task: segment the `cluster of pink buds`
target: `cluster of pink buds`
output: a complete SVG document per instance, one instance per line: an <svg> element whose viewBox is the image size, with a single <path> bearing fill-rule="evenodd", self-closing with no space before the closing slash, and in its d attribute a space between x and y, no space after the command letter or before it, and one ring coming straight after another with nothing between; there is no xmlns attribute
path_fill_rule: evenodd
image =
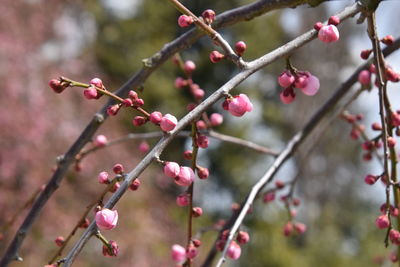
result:
<svg viewBox="0 0 400 267"><path fill-rule="evenodd" d="M119 251L119 247L117 243L114 241L109 241L108 246L104 245L103 244L102 252L104 256L109 257L114 257L118 256Z"/></svg>
<svg viewBox="0 0 400 267"><path fill-rule="evenodd" d="M97 78L93 78L90 82L90 86L88 88L84 89L83 93L86 99L99 99L103 94L95 88L104 89L103 83L101 79Z"/></svg>
<svg viewBox="0 0 400 267"><path fill-rule="evenodd" d="M236 236L236 241L232 241L229 246L227 252L227 256L233 260L237 260L241 255L241 249L240 245L244 245L250 241L250 237L248 233L244 231L239 231ZM229 230L224 230L221 234L218 241L217 240L216 246L217 250L221 251L223 250L229 235Z"/></svg>
<svg viewBox="0 0 400 267"><path fill-rule="evenodd" d="M306 95L311 96L315 95L318 91L320 87L320 83L318 77L314 76L309 72L305 71L296 71L292 73L288 70L284 70L278 78L279 85L285 88L280 94L280 98L283 103L288 104L294 101L295 97L296 97L295 88L299 89Z"/></svg>
<svg viewBox="0 0 400 267"><path fill-rule="evenodd" d="M186 27L188 27L195 22L195 20L192 16L184 15L180 15L178 19L178 25L183 28ZM214 11L210 9L208 9L204 11L203 12L201 16L202 16L204 22L209 25L215 20L215 17L216 15Z"/></svg>
<svg viewBox="0 0 400 267"><path fill-rule="evenodd" d="M193 239L187 247L186 249L180 245L176 244L171 247L171 257L174 262L179 265L184 263L187 259L193 259L197 256L199 252L199 248L201 244L201 241L197 239Z"/></svg>
<svg viewBox="0 0 400 267"><path fill-rule="evenodd" d="M175 80L175 87L179 89L187 87L188 88L190 93L194 98L195 100L199 101L203 99L205 94L205 92L198 84L194 83L191 77L192 76L192 72L196 69L196 66L194 62L189 60L185 62L183 66L183 70L185 73L187 77L186 79L181 77L177 77Z"/></svg>
<svg viewBox="0 0 400 267"><path fill-rule="evenodd" d="M195 175L193 170L189 167L183 166L184 167L179 166L179 164L175 162L167 162L164 167L164 174L169 177L174 178L175 183L181 186L190 186L194 180L195 179Z"/></svg>
<svg viewBox="0 0 400 267"><path fill-rule="evenodd" d="M290 221L286 223L283 229L283 233L285 236L289 236L295 233L299 234L303 234L307 229L306 225L300 222L292 222Z"/></svg>
<svg viewBox="0 0 400 267"><path fill-rule="evenodd" d="M116 210L112 210L104 208L104 209L101 210L96 212L95 219L95 220L97 227L103 230L110 230L116 227L118 220L118 213Z"/></svg>
<svg viewBox="0 0 400 267"><path fill-rule="evenodd" d="M250 112L253 110L253 106L246 94L240 94L235 96L226 98L222 105L223 109L228 111L234 116L240 117L244 115L246 112Z"/></svg>
<svg viewBox="0 0 400 267"><path fill-rule="evenodd" d="M323 42L328 43L335 42L339 40L339 32L336 26L340 23L340 21L339 17L335 16L331 16L328 21L328 25L324 25L320 22L315 23L314 28L314 29L318 31L318 38Z"/></svg>

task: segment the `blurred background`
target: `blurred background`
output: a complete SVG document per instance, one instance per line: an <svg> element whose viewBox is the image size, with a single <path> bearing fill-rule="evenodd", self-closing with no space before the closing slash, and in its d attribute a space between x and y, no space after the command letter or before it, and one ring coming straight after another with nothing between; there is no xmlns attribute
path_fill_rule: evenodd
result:
<svg viewBox="0 0 400 267"><path fill-rule="evenodd" d="M62 76L87 83L94 77L100 77L109 90L115 90L142 66L142 61L187 30L177 27L178 12L166 1L119 0L79 1L3 0L0 6L0 107L0 202L1 256L27 212L22 213L9 230L3 227L35 191L48 181L58 155L62 155L106 100L90 101L84 99L81 88L68 88L62 95L54 94L47 84L48 80ZM288 193L286 189L278 192L276 201L266 204L258 199L242 228L250 233L251 243L242 246L242 257L237 261L227 261L226 266L352 266L391 266L387 256L393 248L384 248L385 233L377 229L374 223L384 199L384 187L379 183L371 187L363 182L366 173L379 174L383 171L375 158L365 163L360 140L350 139L351 126L338 118L323 123L278 174L275 179L289 181L296 177L295 197L301 200L296 220L305 223L308 229L304 235L286 238L281 232L288 219L286 210L279 197ZM359 57L360 50L370 48L365 24L357 25L353 18L339 26L341 40L330 46L316 40L292 55L292 63L297 69L310 71L320 79L321 89L314 98L299 94L294 103L289 105L282 104L279 99L280 89L276 78L286 67L283 59L257 73L234 90L232 94L247 93L254 105L254 111L239 118L231 116L222 110L220 101L208 113L219 112L224 115L224 124L215 129L219 132L247 139L279 151L331 94L340 83L349 76L362 61ZM171 244L185 244L187 210L176 206L175 197L183 191L165 177L160 166L154 164L141 175L142 186L135 192L128 192L116 206L120 215L119 227L104 234L108 239L118 241L121 254L116 258L102 257L100 242L93 237L76 260L75 266L174 266L169 256ZM44 266L56 251L55 238L69 233L87 206L104 188L97 181L98 172L111 170L114 163L122 163L127 170L134 168L144 155L138 148L141 139L100 150L84 159L80 171L71 170L43 211L22 246L21 255L25 260L10 266ZM218 220L230 218L232 204L243 200L251 187L268 168L274 158L245 148L211 139L209 148L200 152L199 164L210 169L210 178L196 182L194 203L204 209L204 215L194 221L194 230L214 225ZM315 8L304 6L272 12L247 22L242 22L220 31L231 44L244 39L248 48L243 59L252 60L280 46L311 28L316 21L323 21L354 1L330 1ZM186 106L191 100L189 93L174 88L174 79L184 74L170 61L157 70L146 82L140 95L145 101L145 110L175 114L179 119L186 114ZM208 54L216 47L205 37L181 53L183 60L193 60L197 66L192 78L210 95L238 71L231 62L209 63ZM158 130L153 126L133 127L131 120L137 114L122 109L118 116L110 118L101 127L97 134L104 134L110 140L132 133ZM391 34L396 38L399 31L399 1L384 1L377 12L379 37ZM349 109L352 114L364 114L367 135L374 137L369 125L378 119L377 90L362 94ZM251 2L237 0L225 1L181 1L197 15L209 7L218 13ZM183 151L190 148L190 140L182 138L173 142L162 155L162 159L189 165L182 157ZM193 266L200 266L217 236L214 230L201 235L202 246ZM398 71L399 52L387 60ZM389 90L394 99L399 96L394 85ZM151 146L157 143L155 139L148 141Z"/></svg>

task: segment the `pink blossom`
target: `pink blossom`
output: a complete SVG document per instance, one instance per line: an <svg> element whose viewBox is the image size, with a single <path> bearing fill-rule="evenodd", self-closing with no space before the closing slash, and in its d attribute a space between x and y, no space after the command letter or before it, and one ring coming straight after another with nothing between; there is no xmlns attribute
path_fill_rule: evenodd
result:
<svg viewBox="0 0 400 267"><path fill-rule="evenodd" d="M143 153L146 153L149 149L150 148L148 143L146 141L142 141L139 145L139 151Z"/></svg>
<svg viewBox="0 0 400 267"><path fill-rule="evenodd" d="M217 51L212 51L209 56L210 59L212 63L216 63L222 60L222 59L226 56Z"/></svg>
<svg viewBox="0 0 400 267"><path fill-rule="evenodd" d="M107 247L108 246L103 245L102 252L104 256L109 257L118 256L119 251L119 247L117 243L114 241L109 241L109 244L111 248Z"/></svg>
<svg viewBox="0 0 400 267"><path fill-rule="evenodd" d="M239 245L234 241L232 241L227 251L227 256L232 259L237 260L241 255L241 249Z"/></svg>
<svg viewBox="0 0 400 267"><path fill-rule="evenodd" d="M303 234L305 231L306 233L307 227L305 224L298 222L296 222L294 225L294 227L295 231L299 234Z"/></svg>
<svg viewBox="0 0 400 267"><path fill-rule="evenodd" d="M107 113L108 115L113 116L117 115L118 112L121 106L117 104L110 106L107 108Z"/></svg>
<svg viewBox="0 0 400 267"><path fill-rule="evenodd" d="M247 47L246 43L243 41L238 41L235 45L235 49L236 53L240 56L242 56L245 51L246 51Z"/></svg>
<svg viewBox="0 0 400 267"><path fill-rule="evenodd" d="M49 84L49 85L55 93L60 93L64 91L67 86L63 85L62 84L59 80L55 79L51 79L53 80L50 80L48 84Z"/></svg>
<svg viewBox="0 0 400 267"><path fill-rule="evenodd" d="M365 183L371 185L375 184L375 183L378 179L378 177L368 174L370 175L367 175L364 179Z"/></svg>
<svg viewBox="0 0 400 267"><path fill-rule="evenodd" d="M181 27L187 27L191 25L194 21L192 17L190 16L185 15L181 15L178 19L178 25Z"/></svg>
<svg viewBox="0 0 400 267"><path fill-rule="evenodd" d="M107 137L104 135L98 135L95 137L94 144L97 147L101 147L106 145L107 141Z"/></svg>
<svg viewBox="0 0 400 267"><path fill-rule="evenodd" d="M155 111L151 113L149 119L151 122L157 125L158 124L161 122L163 116L161 112Z"/></svg>
<svg viewBox="0 0 400 267"><path fill-rule="evenodd" d="M103 83L101 79L97 78L93 78L90 82L90 84L100 88L103 88Z"/></svg>
<svg viewBox="0 0 400 267"><path fill-rule="evenodd" d="M98 176L98 180L100 184L107 184L109 182L108 178L109 174L106 172L105 171L101 172Z"/></svg>
<svg viewBox="0 0 400 267"><path fill-rule="evenodd" d="M116 227L118 219L118 213L116 210L112 210L105 208L96 213L95 218L96 223L98 227L99 228L103 230L110 230Z"/></svg>
<svg viewBox="0 0 400 267"><path fill-rule="evenodd" d="M185 62L184 65L184 71L188 73L192 73L196 68L196 66L194 62L189 60Z"/></svg>
<svg viewBox="0 0 400 267"><path fill-rule="evenodd" d="M315 76L311 75L309 75L306 80L306 84L305 87L301 88L300 88L303 93L310 96L314 95L318 92L320 85L319 79Z"/></svg>
<svg viewBox="0 0 400 267"><path fill-rule="evenodd" d="M228 111L234 116L235 116L239 117L244 115L244 113L252 111L253 107L253 106L246 94L241 94L236 96L230 101L229 102L228 107Z"/></svg>
<svg viewBox="0 0 400 267"><path fill-rule="evenodd" d="M193 217L200 217L203 213L203 211L201 207L193 207L192 209L192 213Z"/></svg>
<svg viewBox="0 0 400 267"><path fill-rule="evenodd" d="M216 13L215 15L215 13L212 9L208 9L202 12L202 16L204 20L207 24L211 24L214 21Z"/></svg>
<svg viewBox="0 0 400 267"><path fill-rule="evenodd" d="M175 183L182 186L187 186L191 185L195 178L195 176L193 170L189 167L183 166L185 167L180 167L180 170L178 175L175 179Z"/></svg>
<svg viewBox="0 0 400 267"><path fill-rule="evenodd" d="M200 179L207 179L209 175L209 170L206 168L200 168L202 167L198 168L197 173Z"/></svg>
<svg viewBox="0 0 400 267"><path fill-rule="evenodd" d="M203 120L200 120L196 122L197 131L198 130L203 130L207 129L207 125L206 124Z"/></svg>
<svg viewBox="0 0 400 267"><path fill-rule="evenodd" d="M207 136L203 135L199 135L197 138L197 145L201 148L207 148L209 145L209 140Z"/></svg>
<svg viewBox="0 0 400 267"><path fill-rule="evenodd" d="M385 228L389 227L390 223L388 216L385 213L384 215L380 215L376 220L375 223L377 227L381 229L385 229Z"/></svg>
<svg viewBox="0 0 400 267"><path fill-rule="evenodd" d="M164 167L164 174L169 177L174 178L178 176L180 171L180 167L178 163L174 162L167 162Z"/></svg>
<svg viewBox="0 0 400 267"><path fill-rule="evenodd" d="M249 242L250 238L249 234L247 232L243 231L239 231L236 238L239 244L245 244Z"/></svg>
<svg viewBox="0 0 400 267"><path fill-rule="evenodd" d="M280 93L280 100L285 104L289 104L293 102L296 96L292 87L288 87Z"/></svg>
<svg viewBox="0 0 400 267"><path fill-rule="evenodd" d="M117 163L117 165L116 163L113 167L113 172L116 174L122 174L124 172L124 168L122 164Z"/></svg>
<svg viewBox="0 0 400 267"><path fill-rule="evenodd" d="M368 70L364 70L360 72L358 76L358 81L363 85L369 85L371 81L371 74Z"/></svg>
<svg viewBox="0 0 400 267"><path fill-rule="evenodd" d="M182 264L186 259L186 252L185 248L179 245L176 244L172 246L171 251L171 256L173 260L174 261L178 264Z"/></svg>
<svg viewBox="0 0 400 267"><path fill-rule="evenodd" d="M171 131L175 128L178 122L176 118L176 117L170 114L166 114L166 116L165 114L161 120L160 125L160 126L162 130L166 132Z"/></svg>
<svg viewBox="0 0 400 267"><path fill-rule="evenodd" d="M223 116L221 114L217 113L214 113L210 115L210 121L211 125L215 127L216 126L221 125L223 122Z"/></svg>
<svg viewBox="0 0 400 267"><path fill-rule="evenodd" d="M295 81L295 77L289 72L291 71L285 70L286 71L282 72L278 78L278 82L280 86L285 88L291 86Z"/></svg>
<svg viewBox="0 0 400 267"><path fill-rule="evenodd" d="M334 25L325 25L319 30L318 34L318 38L322 41L326 43L335 42L339 40L339 32L336 26Z"/></svg>
<svg viewBox="0 0 400 267"><path fill-rule="evenodd" d="M189 196L185 193L184 193L180 195L176 198L176 202L178 206L183 207L189 205Z"/></svg>
<svg viewBox="0 0 400 267"><path fill-rule="evenodd" d="M142 116L135 116L133 120L132 119L132 124L137 127L138 127L146 123L146 118Z"/></svg>
<svg viewBox="0 0 400 267"><path fill-rule="evenodd" d="M129 187L130 190L135 191L139 189L141 183L139 179L137 177L131 184Z"/></svg>
<svg viewBox="0 0 400 267"><path fill-rule="evenodd" d="M400 232L394 229L391 229L389 233L389 237L392 243L396 245L400 245Z"/></svg>
<svg viewBox="0 0 400 267"><path fill-rule="evenodd" d="M56 245L59 247L60 247L64 244L65 240L63 236L58 236L55 240Z"/></svg>
<svg viewBox="0 0 400 267"><path fill-rule="evenodd" d="M90 87L86 89L85 88L83 92L86 99L96 99L98 97L98 93L96 89L94 87Z"/></svg>
<svg viewBox="0 0 400 267"><path fill-rule="evenodd" d="M186 254L187 258L193 259L194 258L198 255L199 250L195 246L191 244L192 245L189 245L186 251Z"/></svg>

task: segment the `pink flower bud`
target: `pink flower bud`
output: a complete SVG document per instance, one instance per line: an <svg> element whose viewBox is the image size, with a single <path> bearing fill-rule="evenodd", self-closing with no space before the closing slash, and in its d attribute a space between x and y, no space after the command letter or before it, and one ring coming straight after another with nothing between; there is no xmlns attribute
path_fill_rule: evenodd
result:
<svg viewBox="0 0 400 267"><path fill-rule="evenodd" d="M318 33L318 38L323 42L328 43L335 42L339 40L339 32L336 26L334 25L326 25L321 28Z"/></svg>
<svg viewBox="0 0 400 267"><path fill-rule="evenodd" d="M140 98L136 99L133 100L133 105L136 107L140 107L144 105L144 100Z"/></svg>
<svg viewBox="0 0 400 267"><path fill-rule="evenodd" d="M182 264L186 259L186 252L185 248L179 245L176 244L172 246L171 251L171 256L173 260L174 261L178 264Z"/></svg>
<svg viewBox="0 0 400 267"><path fill-rule="evenodd" d="M376 66L373 64L371 64L369 68L369 70L370 72L375 74L376 72Z"/></svg>
<svg viewBox="0 0 400 267"><path fill-rule="evenodd" d="M223 122L223 116L221 114L217 113L212 113L210 117L210 121L211 125L215 127L216 126L218 126L222 124Z"/></svg>
<svg viewBox="0 0 400 267"><path fill-rule="evenodd" d="M93 78L90 82L90 84L100 88L102 89L103 87L103 83L101 79L97 78Z"/></svg>
<svg viewBox="0 0 400 267"><path fill-rule="evenodd" d="M101 172L98 176L98 180L100 184L107 184L109 183L108 176L109 178L109 174L106 172L105 171Z"/></svg>
<svg viewBox="0 0 400 267"><path fill-rule="evenodd" d="M135 191L139 189L141 183L139 179L137 178L134 180L133 181L129 187L130 190Z"/></svg>
<svg viewBox="0 0 400 267"><path fill-rule="evenodd" d="M284 182L280 180L276 180L275 182L275 186L279 189L281 189L285 187L285 186Z"/></svg>
<svg viewBox="0 0 400 267"><path fill-rule="evenodd" d="M198 167L197 173L199 178L202 179L207 179L209 175L209 170L206 168L204 168L200 167L199 169Z"/></svg>
<svg viewBox="0 0 400 267"><path fill-rule="evenodd" d="M131 100L135 100L138 99L138 95L135 91L131 90L130 90L128 94L128 96Z"/></svg>
<svg viewBox="0 0 400 267"><path fill-rule="evenodd" d="M185 193L184 193L180 195L176 198L176 202L178 206L183 207L189 205L189 196Z"/></svg>
<svg viewBox="0 0 400 267"><path fill-rule="evenodd" d="M340 24L340 18L337 16L331 16L328 21L328 24L334 25L336 26Z"/></svg>
<svg viewBox="0 0 400 267"><path fill-rule="evenodd" d="M118 163L114 165L113 168L113 172L116 174L122 174L124 171L123 165Z"/></svg>
<svg viewBox="0 0 400 267"><path fill-rule="evenodd" d="M184 64L184 70L185 72L190 74L191 73L196 69L196 66L194 62L189 60L190 61L186 61Z"/></svg>
<svg viewBox="0 0 400 267"><path fill-rule="evenodd" d="M119 251L119 247L117 243L114 241L109 241L110 248L104 245L103 244L102 252L104 256L109 257L118 256Z"/></svg>
<svg viewBox="0 0 400 267"><path fill-rule="evenodd" d="M191 91L193 95L196 100L202 100L205 94L204 90L200 88L197 88Z"/></svg>
<svg viewBox="0 0 400 267"><path fill-rule="evenodd" d="M369 57L372 52L372 50L370 49L366 50L362 50L360 54L360 57L365 60L369 58Z"/></svg>
<svg viewBox="0 0 400 267"><path fill-rule="evenodd" d="M284 235L287 236L291 235L293 231L293 226L292 222L287 222L284 227L283 232Z"/></svg>
<svg viewBox="0 0 400 267"><path fill-rule="evenodd" d="M299 234L304 234L302 233L306 232L307 228L305 224L298 222L297 221L294 225L294 230Z"/></svg>
<svg viewBox="0 0 400 267"><path fill-rule="evenodd" d="M270 193L265 194L263 198L263 202L266 203L273 202L271 201L275 200L275 198L276 196L274 192L268 192Z"/></svg>
<svg viewBox="0 0 400 267"><path fill-rule="evenodd" d="M188 85L188 82L184 79L181 77L177 77L175 80L174 84L176 88L181 89L179 88L183 88L183 87Z"/></svg>
<svg viewBox="0 0 400 267"><path fill-rule="evenodd" d="M95 221L98 227L99 228L103 230L110 230L116 227L118 219L118 213L116 210L112 210L104 208L96 213L95 217Z"/></svg>
<svg viewBox="0 0 400 267"><path fill-rule="evenodd" d="M195 178L195 176L193 170L189 167L183 166L185 167L180 167L180 170L178 175L175 179L175 183L181 186L187 186L191 185Z"/></svg>
<svg viewBox="0 0 400 267"><path fill-rule="evenodd" d="M394 147L396 144L396 139L390 136L388 136L387 139L387 145L390 147Z"/></svg>
<svg viewBox="0 0 400 267"><path fill-rule="evenodd" d="M396 245L400 245L400 232L394 229L391 229L389 233L389 237L392 243Z"/></svg>
<svg viewBox="0 0 400 267"><path fill-rule="evenodd" d="M58 247L60 247L64 244L65 240L63 236L58 236L54 241Z"/></svg>
<svg viewBox="0 0 400 267"><path fill-rule="evenodd" d="M94 87L91 87L84 89L83 93L84 93L85 98L90 100L91 99L96 99L98 97L98 93L96 89Z"/></svg>
<svg viewBox="0 0 400 267"><path fill-rule="evenodd" d="M94 144L97 147L102 147L106 145L107 143L107 137L104 135L99 135L95 137Z"/></svg>
<svg viewBox="0 0 400 267"><path fill-rule="evenodd" d="M192 209L192 213L193 217L198 218L196 217L200 217L203 213L203 211L201 207L193 207Z"/></svg>
<svg viewBox="0 0 400 267"><path fill-rule="evenodd" d="M292 87L289 87L285 89L280 93L280 100L285 104L289 104L293 102L296 96L294 91Z"/></svg>
<svg viewBox="0 0 400 267"><path fill-rule="evenodd" d="M203 135L199 135L196 140L197 141L197 145L201 148L207 148L209 145L209 140L207 136Z"/></svg>
<svg viewBox="0 0 400 267"><path fill-rule="evenodd" d="M139 151L143 153L146 153L149 149L150 148L148 143L146 141L142 141L139 145Z"/></svg>
<svg viewBox="0 0 400 267"><path fill-rule="evenodd" d="M206 24L210 24L214 21L215 17L215 15L216 15L214 11L210 9L206 9L208 10L203 11L202 16L204 20L204 21Z"/></svg>
<svg viewBox="0 0 400 267"><path fill-rule="evenodd" d="M238 41L235 45L235 50L238 55L238 56L242 56L246 50L247 46L245 42L243 41Z"/></svg>
<svg viewBox="0 0 400 267"><path fill-rule="evenodd" d="M295 87L301 89L305 87L306 87L308 78L311 74L308 72L302 72L298 74L297 75L295 78Z"/></svg>
<svg viewBox="0 0 400 267"><path fill-rule="evenodd" d="M122 104L126 107L131 107L133 104L133 102L131 98L127 98L123 100Z"/></svg>
<svg viewBox="0 0 400 267"><path fill-rule="evenodd" d="M302 88L301 89L302 92L307 95L312 96L316 94L318 92L320 85L319 79L315 76L311 75L307 78L306 82L306 86Z"/></svg>
<svg viewBox="0 0 400 267"><path fill-rule="evenodd" d="M318 31L323 27L323 26L322 22L316 22L314 25L314 29Z"/></svg>
<svg viewBox="0 0 400 267"><path fill-rule="evenodd" d="M226 56L217 51L212 51L209 56L210 59L212 63L216 63L222 60L222 59Z"/></svg>
<svg viewBox="0 0 400 267"><path fill-rule="evenodd" d="M239 116L237 117L243 116L245 112L249 112L252 111L253 107L253 106L246 94L241 94L237 96L236 96L230 101L228 106L229 110L228 111L234 116Z"/></svg>
<svg viewBox="0 0 400 267"><path fill-rule="evenodd" d="M394 40L394 37L392 35L388 35L386 36L381 40L383 44L384 43L385 45L389 45L388 46L393 44Z"/></svg>
<svg viewBox="0 0 400 267"><path fill-rule="evenodd" d="M108 115L113 116L117 115L118 112L121 106L117 104L110 106L107 108L107 113Z"/></svg>
<svg viewBox="0 0 400 267"><path fill-rule="evenodd" d="M364 70L360 72L358 76L358 81L363 85L369 85L371 82L371 74L368 70Z"/></svg>
<svg viewBox="0 0 400 267"><path fill-rule="evenodd" d="M188 160L191 160L192 158L192 151L191 150L188 150L184 151L184 158Z"/></svg>
<svg viewBox="0 0 400 267"><path fill-rule="evenodd" d="M54 79L50 80L48 84L51 89L56 93L60 93L64 91L68 86L64 85L62 85L62 83L57 79Z"/></svg>
<svg viewBox="0 0 400 267"><path fill-rule="evenodd" d="M187 258L193 259L194 258L197 256L199 251L198 250L192 243L191 245L189 245L186 251L186 254Z"/></svg>
<svg viewBox="0 0 400 267"><path fill-rule="evenodd" d="M161 112L155 111L151 113L149 119L151 122L157 125L161 122L163 116Z"/></svg>
<svg viewBox="0 0 400 267"><path fill-rule="evenodd" d="M146 123L146 121L147 121L145 117L141 116L135 116L133 120L132 121L133 125L137 127L138 127Z"/></svg>
<svg viewBox="0 0 400 267"><path fill-rule="evenodd" d="M161 120L160 125L160 126L162 130L166 132L171 131L175 128L178 122L176 118L176 117L170 114L166 114L166 116L165 114Z"/></svg>
<svg viewBox="0 0 400 267"><path fill-rule="evenodd" d="M370 174L368 175L364 178L365 183L371 185L375 184L375 183L378 179L378 177L377 176L371 175Z"/></svg>
<svg viewBox="0 0 400 267"><path fill-rule="evenodd" d="M285 88L291 86L295 81L295 77L287 70L286 70L282 72L278 78L278 82L280 86Z"/></svg>
<svg viewBox="0 0 400 267"><path fill-rule="evenodd" d="M113 187L109 190L109 192L114 193L120 188L120 183L118 182L116 182Z"/></svg>
<svg viewBox="0 0 400 267"><path fill-rule="evenodd" d="M232 241L227 251L227 256L232 259L235 260L237 260L241 255L241 249L239 245L234 241Z"/></svg>
<svg viewBox="0 0 400 267"><path fill-rule="evenodd" d="M164 174L169 177L174 178L178 176L180 171L180 166L175 162L167 162L164 167Z"/></svg>
<svg viewBox="0 0 400 267"><path fill-rule="evenodd" d="M201 245L201 241L198 239L192 239L192 242L195 247L200 247Z"/></svg>
<svg viewBox="0 0 400 267"><path fill-rule="evenodd" d="M207 129L207 125L206 124L203 120L200 120L196 122L196 128L199 130L203 130Z"/></svg>
<svg viewBox="0 0 400 267"><path fill-rule="evenodd" d="M191 25L194 21L192 17L190 16L185 15L181 15L178 19L178 25L183 28L183 27L187 27Z"/></svg>
<svg viewBox="0 0 400 267"><path fill-rule="evenodd" d="M383 229L388 228L390 224L390 222L388 216L385 214L380 216L376 219L375 223L378 228Z"/></svg>
<svg viewBox="0 0 400 267"><path fill-rule="evenodd" d="M239 244L245 244L249 242L250 238L249 234L247 232L243 231L239 231L236 238Z"/></svg>

